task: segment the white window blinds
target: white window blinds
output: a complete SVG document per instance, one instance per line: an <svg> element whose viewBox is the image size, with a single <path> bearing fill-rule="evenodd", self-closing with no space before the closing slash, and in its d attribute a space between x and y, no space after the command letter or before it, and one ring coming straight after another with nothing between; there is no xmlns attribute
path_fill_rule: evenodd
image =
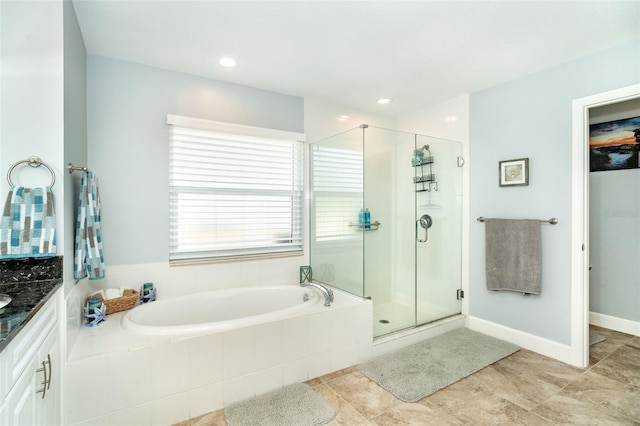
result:
<svg viewBox="0 0 640 426"><path fill-rule="evenodd" d="M302 250L304 198L303 189L303 135L292 133L169 116L170 134L170 261L196 260L208 258L225 259L237 257L293 254Z"/></svg>
<svg viewBox="0 0 640 426"><path fill-rule="evenodd" d="M357 241L360 237L348 223L353 222L357 224L359 211L363 206L363 152L359 151L319 146L312 146L312 184L315 206L315 225L313 230L315 242Z"/></svg>

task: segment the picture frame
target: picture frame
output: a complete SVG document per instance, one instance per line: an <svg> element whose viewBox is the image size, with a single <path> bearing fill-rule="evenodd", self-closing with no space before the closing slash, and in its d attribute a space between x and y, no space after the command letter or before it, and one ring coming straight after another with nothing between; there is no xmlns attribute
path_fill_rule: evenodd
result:
<svg viewBox="0 0 640 426"><path fill-rule="evenodd" d="M518 186L529 186L529 158L518 159L499 161L499 187Z"/></svg>
<svg viewBox="0 0 640 426"><path fill-rule="evenodd" d="M640 116L635 116L617 120L599 123L590 124L589 129L590 167L590 172L609 171L640 168Z"/></svg>

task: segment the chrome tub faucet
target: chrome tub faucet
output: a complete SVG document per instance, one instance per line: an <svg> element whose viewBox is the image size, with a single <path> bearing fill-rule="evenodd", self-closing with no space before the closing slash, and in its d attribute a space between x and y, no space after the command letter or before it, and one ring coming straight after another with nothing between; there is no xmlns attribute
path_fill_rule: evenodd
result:
<svg viewBox="0 0 640 426"><path fill-rule="evenodd" d="M301 288L302 287L310 286L318 289L324 295L325 299L324 307L325 306L327 307L330 306L334 299L334 295L332 290L320 284L313 282L304 282L300 283Z"/></svg>

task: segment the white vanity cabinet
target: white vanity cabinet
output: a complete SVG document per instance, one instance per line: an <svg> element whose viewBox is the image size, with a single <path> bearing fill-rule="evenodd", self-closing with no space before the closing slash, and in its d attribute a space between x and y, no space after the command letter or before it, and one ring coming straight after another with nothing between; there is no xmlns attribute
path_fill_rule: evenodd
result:
<svg viewBox="0 0 640 426"><path fill-rule="evenodd" d="M0 387L5 405L0 410L0 424L9 426L18 425L26 425L31 426L44 425L48 426L61 424L61 366L64 361L61 355L59 308L61 304L61 291L60 288L2 351L0 363L2 370L3 383Z"/></svg>

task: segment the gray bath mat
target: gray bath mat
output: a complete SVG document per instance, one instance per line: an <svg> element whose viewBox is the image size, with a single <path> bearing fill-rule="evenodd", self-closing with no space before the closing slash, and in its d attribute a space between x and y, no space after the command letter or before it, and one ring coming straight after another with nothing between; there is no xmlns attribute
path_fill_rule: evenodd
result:
<svg viewBox="0 0 640 426"><path fill-rule="evenodd" d="M433 393L519 350L518 346L466 329L458 329L392 353L380 356L358 366L358 370L402 401L407 402L416 402Z"/></svg>
<svg viewBox="0 0 640 426"><path fill-rule="evenodd" d="M589 332L589 345L593 345L597 343L601 342L605 340L605 337L601 335L595 333Z"/></svg>
<svg viewBox="0 0 640 426"><path fill-rule="evenodd" d="M307 384L294 384L279 390L268 393L249 400L231 405L224 411L224 418L229 426L318 426L330 422L335 416L335 411L316 393Z"/></svg>

